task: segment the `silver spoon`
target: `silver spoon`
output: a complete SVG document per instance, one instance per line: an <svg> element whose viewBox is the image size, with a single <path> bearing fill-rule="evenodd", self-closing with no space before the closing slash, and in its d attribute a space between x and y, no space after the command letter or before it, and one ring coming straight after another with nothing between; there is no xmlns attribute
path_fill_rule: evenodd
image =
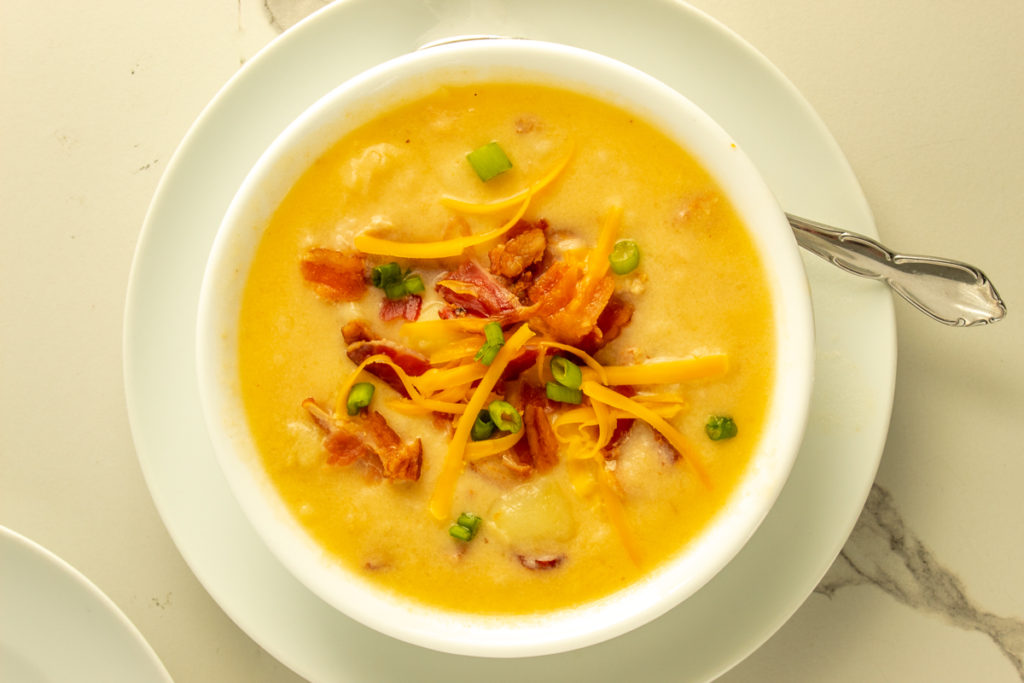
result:
<svg viewBox="0 0 1024 683"><path fill-rule="evenodd" d="M937 321L952 326L972 326L993 323L1003 318L1006 312L1006 306L984 273L965 263L942 258L898 254L870 238L860 234L843 231L786 213L799 245L846 271L867 278L881 280L915 307Z"/></svg>

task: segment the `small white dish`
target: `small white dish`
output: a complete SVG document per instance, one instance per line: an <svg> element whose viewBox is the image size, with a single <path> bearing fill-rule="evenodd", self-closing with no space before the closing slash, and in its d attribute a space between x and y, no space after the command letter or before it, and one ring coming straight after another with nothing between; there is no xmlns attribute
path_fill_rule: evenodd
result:
<svg viewBox="0 0 1024 683"><path fill-rule="evenodd" d="M139 683L171 683L171 678L155 653L135 627L111 600L84 576L60 558L36 543L0 525L0 677L11 683L42 683L48 681L74 681L84 683L106 683L112 681L131 681Z"/></svg>
<svg viewBox="0 0 1024 683"><path fill-rule="evenodd" d="M448 43L406 55L372 68L341 85L298 117L258 160L229 207L214 244L200 295L197 337L197 371L206 424L226 478L248 519L282 564L324 601L365 625L404 641L444 652L496 657L536 656L566 651L604 641L647 623L685 600L721 570L751 537L783 487L799 449L806 420L813 375L814 349L810 299L805 274L791 230L775 199L751 161L727 133L685 97L645 73L597 53L553 43L516 39L494 39ZM301 174L343 135L381 113L442 87L490 80L562 87L607 101L654 125L692 154L713 177L750 233L765 270L773 304L774 378L765 429L736 490L704 531L675 557L629 587L600 600L573 608L516 616L489 616L445 611L397 597L369 583L326 555L291 514L273 487L250 435L238 385L238 318L249 267L267 220Z"/></svg>

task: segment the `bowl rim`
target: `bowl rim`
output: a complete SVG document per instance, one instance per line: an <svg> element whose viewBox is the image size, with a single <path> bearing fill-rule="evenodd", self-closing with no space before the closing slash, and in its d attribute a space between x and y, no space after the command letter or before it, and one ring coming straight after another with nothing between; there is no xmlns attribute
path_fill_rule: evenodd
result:
<svg viewBox="0 0 1024 683"><path fill-rule="evenodd" d="M730 561L755 531L784 486L800 446L808 414L813 373L814 346L810 296L800 257L785 217L756 167L721 127L683 95L633 67L592 51L538 40L490 39L441 44L384 62L338 85L294 120L259 157L232 200L215 237L201 287L197 321L196 356L202 411L220 466L246 517L277 559L303 584L331 606L373 629L411 643L449 653L498 657L532 656L567 651L606 640L651 621L692 595ZM589 94L635 112L685 147L717 181L747 226L768 276L775 318L776 360L787 371L784 383L777 368L767 415L777 415L785 402L784 420L769 420L750 469L765 471L757 477L748 471L730 498L728 514L719 513L687 549L626 588L585 605L534 615L479 615L451 612L392 595L330 560L285 509L263 472L251 462L255 453L237 394L237 368L230 362L237 336L237 297L247 276L247 264L263 230L263 224L295 179L348 128L441 85L436 74L469 81L494 68L528 82L546 82ZM413 95L396 96L397 89L426 74ZM724 538L730 542L713 554L709 545ZM696 562L704 552L714 561ZM254 212L265 220L252 222Z"/></svg>

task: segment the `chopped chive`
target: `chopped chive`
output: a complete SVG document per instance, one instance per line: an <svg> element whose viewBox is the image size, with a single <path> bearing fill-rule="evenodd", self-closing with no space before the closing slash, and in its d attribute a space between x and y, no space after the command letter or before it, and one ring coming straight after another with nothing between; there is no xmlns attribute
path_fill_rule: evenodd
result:
<svg viewBox="0 0 1024 683"><path fill-rule="evenodd" d="M483 520L478 516L472 513L464 512L459 517L457 520L457 524L470 530L475 536Z"/></svg>
<svg viewBox="0 0 1024 683"><path fill-rule="evenodd" d="M478 531L483 520L478 516L472 513L462 512L455 523L449 527L449 535L456 539L468 542L474 538Z"/></svg>
<svg viewBox="0 0 1024 683"><path fill-rule="evenodd" d="M563 403L578 404L582 403L582 391L578 388L574 388L562 385L556 382L547 382L545 386L546 395L549 399Z"/></svg>
<svg viewBox="0 0 1024 683"><path fill-rule="evenodd" d="M488 343L496 345L500 347L504 344L504 334L501 327L498 323L492 321L487 323L484 327L484 331L485 337Z"/></svg>
<svg viewBox="0 0 1024 683"><path fill-rule="evenodd" d="M389 285L401 281L402 274L400 266L395 261L387 264L378 265L371 270L371 283L376 287L384 289Z"/></svg>
<svg viewBox="0 0 1024 683"><path fill-rule="evenodd" d="M400 281L398 282L390 283L383 288L386 297L391 300L395 300L400 299L407 295L407 289L405 283Z"/></svg>
<svg viewBox="0 0 1024 683"><path fill-rule="evenodd" d="M348 394L346 403L347 411L350 416L354 416L369 405L373 396L375 388L372 383L364 382L354 384Z"/></svg>
<svg viewBox="0 0 1024 683"><path fill-rule="evenodd" d="M708 437L712 440L721 440L735 437L738 433L738 429L734 421L731 417L723 416L711 416L708 420L705 426L705 431Z"/></svg>
<svg viewBox="0 0 1024 683"><path fill-rule="evenodd" d="M495 400L490 403L488 407L488 411L496 427L501 430L506 432L515 433L519 432L522 427L522 418L518 411L508 402L501 400Z"/></svg>
<svg viewBox="0 0 1024 683"><path fill-rule="evenodd" d="M467 154L467 159L481 180L485 182L502 173L512 168L512 164L498 143L492 141Z"/></svg>
<svg viewBox="0 0 1024 683"><path fill-rule="evenodd" d="M474 357L474 359L479 361L483 364L489 366L495 358L498 352L498 347L492 346L484 344Z"/></svg>
<svg viewBox="0 0 1024 683"><path fill-rule="evenodd" d="M489 322L484 326L485 342L474 356L474 359L488 366L493 362L499 350L504 344L504 334L500 325L495 322Z"/></svg>
<svg viewBox="0 0 1024 683"><path fill-rule="evenodd" d="M561 385L573 389L578 389L582 383L582 372L579 366L563 356L553 356L550 362L550 369L555 380Z"/></svg>
<svg viewBox="0 0 1024 683"><path fill-rule="evenodd" d="M424 291L425 288L421 276L417 274L411 274L404 281L405 290L409 294L416 294Z"/></svg>
<svg viewBox="0 0 1024 683"><path fill-rule="evenodd" d="M403 276L401 268L397 262L391 262L386 264L378 265L371 270L371 282L374 286L383 290L387 298L391 300L398 300L410 294L414 294L424 291L425 288L420 275L407 273Z"/></svg>
<svg viewBox="0 0 1024 683"><path fill-rule="evenodd" d="M625 239L627 240L619 240L614 246L609 258L611 270L618 275L622 275L631 272L638 267L640 258L640 251L636 241Z"/></svg>
<svg viewBox="0 0 1024 683"><path fill-rule="evenodd" d="M473 441L479 441L488 439L494 433L495 425L488 410L480 410L476 420L471 429L470 436Z"/></svg>

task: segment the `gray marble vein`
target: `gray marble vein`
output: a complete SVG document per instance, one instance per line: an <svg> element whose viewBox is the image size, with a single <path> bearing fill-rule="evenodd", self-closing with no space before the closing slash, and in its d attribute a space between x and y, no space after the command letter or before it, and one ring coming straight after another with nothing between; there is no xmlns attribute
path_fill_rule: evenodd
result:
<svg viewBox="0 0 1024 683"><path fill-rule="evenodd" d="M877 586L900 602L916 610L942 615L954 625L966 630L974 630L987 635L1014 665L1020 677L1024 681L1024 619L1003 617L984 610L971 601L961 580L941 564L921 541L906 527L890 493L876 483L872 488L864 509L851 535L837 559L815 591L829 597L844 587L865 584Z"/></svg>

